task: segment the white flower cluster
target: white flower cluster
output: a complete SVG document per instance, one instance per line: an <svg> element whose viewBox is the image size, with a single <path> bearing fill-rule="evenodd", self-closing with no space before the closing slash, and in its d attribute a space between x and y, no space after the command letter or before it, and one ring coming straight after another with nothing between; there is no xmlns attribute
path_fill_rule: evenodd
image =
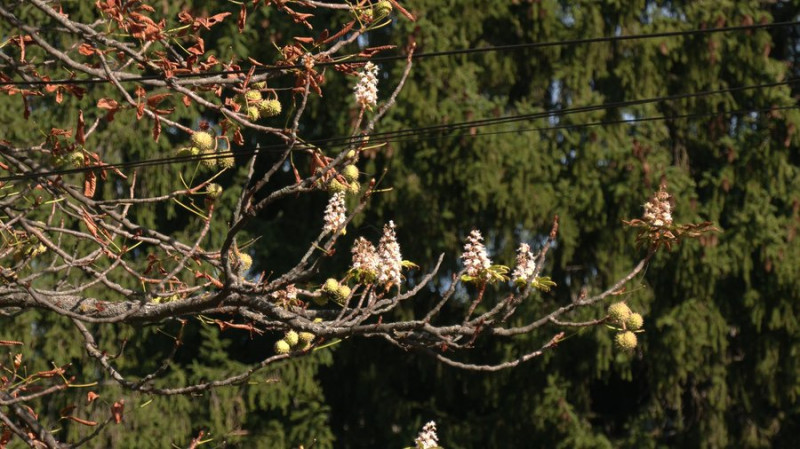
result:
<svg viewBox="0 0 800 449"><path fill-rule="evenodd" d="M517 264L512 274L512 280L521 279L528 281L533 276L536 267L530 247L527 243L521 243L517 251L517 258L516 260Z"/></svg>
<svg viewBox="0 0 800 449"><path fill-rule="evenodd" d="M374 64L367 61L360 75L360 78L354 89L355 98L357 103L364 107L370 108L377 104L377 87L378 81L377 77L378 71L378 67Z"/></svg>
<svg viewBox="0 0 800 449"><path fill-rule="evenodd" d="M323 231L328 232L333 232L341 226L346 220L345 192L339 192L331 196L325 210Z"/></svg>
<svg viewBox="0 0 800 449"><path fill-rule="evenodd" d="M384 225L383 234L378 244L377 253L380 263L378 269L377 283L381 285L399 285L402 280L401 272L402 266L402 258L399 245L396 240L395 227L394 223L390 220L388 224Z"/></svg>
<svg viewBox="0 0 800 449"><path fill-rule="evenodd" d="M400 248L396 238L395 225L391 220L383 229L383 234L376 249L374 245L362 237L357 238L352 249L352 271L356 273L359 282L370 283L374 282L379 285L389 287L393 285L399 285L402 281L402 258Z"/></svg>
<svg viewBox="0 0 800 449"><path fill-rule="evenodd" d="M378 268L380 264L380 260L373 244L363 237L360 237L355 240L352 250L352 269L360 271L372 277L377 276Z"/></svg>
<svg viewBox="0 0 800 449"><path fill-rule="evenodd" d="M436 425L434 421L431 421L424 425L422 431L419 433L417 438L415 439L416 449L429 449L438 448L438 437L436 433Z"/></svg>
<svg viewBox="0 0 800 449"><path fill-rule="evenodd" d="M669 226L672 224L671 206L669 202L669 195L663 186L653 197L653 198L644 205L645 211L643 215L644 220L652 226L656 227Z"/></svg>
<svg viewBox="0 0 800 449"><path fill-rule="evenodd" d="M473 277L479 277L485 270L489 269L492 263L487 254L485 246L482 242L483 238L478 230L473 230L467 238L467 242L464 246L464 252L461 257L466 269L466 275Z"/></svg>

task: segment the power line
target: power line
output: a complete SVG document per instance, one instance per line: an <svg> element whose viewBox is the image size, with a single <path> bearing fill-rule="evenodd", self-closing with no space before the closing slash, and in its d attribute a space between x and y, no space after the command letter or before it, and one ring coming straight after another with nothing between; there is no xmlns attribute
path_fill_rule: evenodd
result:
<svg viewBox="0 0 800 449"><path fill-rule="evenodd" d="M421 59L457 55L553 47L645 39L663 38L762 29L795 26L800 25L800 21L786 21L782 22L699 29L642 34L607 36L556 41L550 41L470 48L424 53L415 53L412 59ZM14 81L0 82L0 86L84 84L97 84L111 82L107 79L97 78L71 80L67 79L44 81ZM200 77L245 74L249 73L250 69L211 71L200 73L175 74L172 78L181 79L187 79ZM377 63L394 61L407 59L407 55L394 55L364 59L355 59L346 63L351 64L357 64L369 62ZM306 68L301 64L293 65L257 67L253 70L255 74ZM150 75L120 79L119 82L162 81L167 80L163 75ZM319 62L314 65L321 67L337 65L344 62Z"/></svg>
<svg viewBox="0 0 800 449"><path fill-rule="evenodd" d="M425 127L413 128L408 130L392 131L371 134L370 139L380 138L389 135L400 135L407 133L432 132L457 128L466 128L524 121L589 112L606 109L616 109L652 103L673 101L729 93L758 89L764 89L788 85L800 81L800 77L778 82L728 88L722 89L647 98L643 99L606 103L599 105L595 105L579 107L494 118L480 119L451 124L434 125ZM335 137L319 140L314 142L323 145L344 142L352 143L360 141L361 137Z"/></svg>
<svg viewBox="0 0 800 449"><path fill-rule="evenodd" d="M787 85L800 81L794 78L784 81L697 92L647 98L643 99L615 102L587 106L493 118L481 119L449 124L436 125L376 133L369 135L371 142L381 142L408 136L418 135L423 133L446 132L452 132L462 129L496 125L547 118L558 117L607 109L618 109L627 107L660 102L665 102L759 89L765 89ZM205 155L178 157L169 157L150 160L105 165L109 168L123 168L195 161L210 158L225 157L227 156ZM333 147L338 146L347 146L364 140L363 136L341 136L311 141L308 146L298 146L297 149L312 149L319 146ZM31 175L27 174L0 177L0 181L26 179L58 174L67 174L81 172L98 168L99 167L74 168ZM274 151L285 151L286 145L277 145ZM260 151L270 151L265 148Z"/></svg>
<svg viewBox="0 0 800 449"><path fill-rule="evenodd" d="M101 167L96 166L56 170L44 172L30 173L0 177L0 182L36 179L48 176L66 175L107 168L123 169L167 165L175 163L183 163L196 162L207 159L219 159L234 156L251 156L257 153L284 151L288 148L284 145L275 145L266 147L242 149L190 156L177 156L112 164L107 164ZM677 120L695 118L752 113L763 113L780 110L787 110L800 109L800 105L793 105L758 109L743 109L726 111L686 114L669 115L600 121L578 124L567 124L480 133L468 136L471 138L512 133L555 131L563 129L578 129L591 127L659 121L664 120ZM413 141L426 140L422 133L415 135L406 133L414 129L403 130L406 135L391 136L387 138L375 140L371 138L370 142L379 144L392 143L401 143ZM295 147L299 150L316 148L319 141L315 141ZM451 132L457 131L465 127L455 127ZM345 146L350 145L335 144L328 147ZM430 138L441 136L431 136Z"/></svg>

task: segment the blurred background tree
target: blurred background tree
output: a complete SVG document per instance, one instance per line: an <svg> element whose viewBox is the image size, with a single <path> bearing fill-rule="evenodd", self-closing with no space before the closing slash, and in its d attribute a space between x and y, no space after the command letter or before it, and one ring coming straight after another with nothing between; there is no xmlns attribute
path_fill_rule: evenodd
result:
<svg viewBox="0 0 800 449"><path fill-rule="evenodd" d="M423 134L393 142L365 168L368 173L390 164L384 182L393 189L375 199L363 226L394 218L407 252L424 263L442 251L455 251L473 226L484 230L498 259L510 264L519 238L536 246L553 213L562 217L556 251L545 270L559 285L550 293L522 305L531 317L582 294L604 288L625 270L637 251L621 220L639 216L646 197L663 179L671 188L678 222L712 220L723 232L656 257L639 285L620 296L645 313L646 330L633 357L613 351L610 333L600 327L577 333L561 345L565 350L510 371L493 374L462 372L367 340L342 347L322 376L335 434L342 447L389 447L398 437L398 425L435 419L446 447L789 447L798 429L800 283L796 275L800 254L796 236L800 215L796 45L800 28L795 24L771 28L594 43L583 43L421 59L384 128L401 129L545 112L541 119ZM412 1L417 23L398 21L371 44L416 42L419 52L573 40L593 37L664 33L798 20L799 2L720 1ZM500 342L475 348L475 358L496 359L523 351L524 343ZM620 108L613 103L658 98L664 99ZM571 109L612 104L586 113L564 113ZM674 99L670 97L722 89L721 93Z"/></svg>
<svg viewBox="0 0 800 449"><path fill-rule="evenodd" d="M559 349L509 372L490 373L458 372L418 353L400 351L378 341L355 341L294 361L246 386L218 390L199 397L129 398L126 426L106 429L97 447L161 447L187 444L186 436L205 428L219 446L305 447L402 447L426 421L436 420L444 447L790 447L799 426L797 394L800 390L798 320L800 245L795 241L800 212L796 50L800 31L798 25L590 43L568 41L592 37L678 32L798 20L800 2L723 1L592 1L410 0L404 4L418 17L416 22L397 20L360 42L363 46L416 44L418 53L529 43L564 42L556 45L418 59L398 103L376 131L383 132L521 115L540 117L488 126L447 127L392 139L385 148L363 159L360 168L387 190L374 198L350 235L379 236L383 222L395 220L405 257L429 267L441 251L456 254L470 229L481 228L496 262L511 265L518 240L540 246L554 214L562 218L558 240L545 271L559 286L522 304L521 316L537 316L586 292L601 290L630 269L630 262L641 254L621 220L638 217L649 194L664 180L674 196L676 222L713 221L723 232L656 256L645 276L619 296L645 315L645 330L633 355L614 351L611 332L599 327L570 333ZM208 328L187 330L182 351L170 368L170 378L193 380L219 377L271 351L272 338L222 335ZM280 237L295 232L299 241L319 231L325 198L306 196L277 204L251 231L255 269L280 271L301 248ZM272 43L298 28L263 5L247 19L256 26L239 35L232 20L213 28L204 45L221 60L277 61L279 52ZM357 111L351 100L352 80L330 72L325 87L325 102L311 103L302 124L307 139L343 136ZM37 337L31 344L37 354L61 354L81 367L83 347L64 338L67 324L46 314L30 313L3 322L0 339L26 332ZM158 143L140 138L142 123L119 119L99 131L121 161L134 161L172 152L178 143L165 134ZM148 360L172 350L174 329L120 326L108 341L136 337L120 364L149 373ZM76 119L34 107L29 122L20 117L13 98L0 97L0 115L8 139L32 135ZM524 340L478 342L469 359L501 360L524 352L543 337L537 333ZM155 191L176 173L174 166L149 167L140 181ZM404 67L398 62L381 62L380 94L383 99ZM152 210L152 225L196 232L168 211ZM174 17L184 8L202 13L208 2L153 2ZM315 29L335 28L349 18L323 12L314 18ZM323 270L342 271L350 257L343 249ZM74 13L94 17L92 4L80 1ZM77 115L81 100L65 96L75 106L57 111ZM236 184L242 171L221 178L222 185ZM578 316L587 319L603 314L600 306ZM32 355L32 363L49 368L51 360ZM422 296L413 305L421 310L434 300ZM578 114L570 109L608 105ZM457 261L451 256L447 270L458 271ZM445 314L464 314L456 303ZM70 400L50 406L53 415Z"/></svg>

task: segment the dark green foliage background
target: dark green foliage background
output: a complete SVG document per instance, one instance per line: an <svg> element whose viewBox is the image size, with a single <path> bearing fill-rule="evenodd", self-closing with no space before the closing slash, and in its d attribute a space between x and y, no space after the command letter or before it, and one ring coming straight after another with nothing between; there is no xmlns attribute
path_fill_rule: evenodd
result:
<svg viewBox="0 0 800 449"><path fill-rule="evenodd" d="M659 254L622 297L646 317L638 351L627 356L613 349L610 332L602 327L569 334L559 348L515 370L491 374L464 372L441 366L422 354L397 350L380 341L353 340L258 376L254 384L186 398L150 398L118 392L128 399L125 424L107 429L97 447L161 447L186 444L199 429L209 429L216 445L224 441L243 447L296 447L318 439L314 447L406 447L424 422L436 419L444 447L789 447L800 428L798 409L800 334L800 245L795 237L800 220L800 113L796 110L733 114L725 112L796 105L794 84L606 110L395 141L359 166L392 190L377 196L347 234L376 240L383 222L395 220L404 257L429 268L440 252L446 252L446 271L455 271L462 238L475 226L483 231L496 262L510 265L519 240L538 246L555 213L562 217L559 238L544 270L559 284L552 293L532 296L519 311L517 325L567 302L584 288L596 293L627 272L642 255L621 220L637 217L648 196L665 180L674 196L676 222L714 221L721 233ZM418 61L396 105L377 132L745 86L795 79L799 27L778 28L441 57ZM409 0L403 3L419 17L415 24L401 18L369 36L369 45L416 43L419 52L797 20L800 3L748 1L601 1ZM253 339L189 322L185 343L164 384L223 377L268 354L275 336ZM324 194L283 202L247 231L260 238L251 250L258 270L282 270L320 227ZM25 339L28 362L43 367L72 361L85 379L108 380L87 362L67 323L44 314L28 313L2 323L0 338ZM220 59L252 57L270 63L278 56L269 39L282 40L299 30L270 8L262 8L248 19L252 29L239 36L232 21L216 27L205 43ZM352 81L329 71L324 98L313 100L303 124L307 139L346 135L353 115ZM174 323L156 327L107 329L104 341L112 352L121 338L130 338L120 366L132 373L147 373L170 349ZM131 160L169 153L178 142L145 140L147 125L123 114L93 139L104 146L107 160ZM61 108L36 110L29 122L20 118L18 98L0 98L0 114L9 140L41 138L34 128L71 127L80 106L75 100ZM555 328L514 340L480 339L464 360L489 362L509 359L546 342ZM385 98L398 80L403 66L381 63L380 98ZM698 117L585 127L582 123L683 114ZM321 275L345 272L349 247L342 241L338 256L323 266ZM155 191L166 188L171 168L147 169L145 181ZM395 318L418 316L434 299L423 295ZM347 21L342 13L317 17L316 30ZM462 314L468 289L443 315L442 322ZM599 307L574 314L576 320L600 317L604 311ZM155 212L144 221L172 227ZM61 422L71 436L85 431ZM577 125L556 130L531 131L555 125ZM89 17L92 8L83 3L76 7ZM51 419L63 404L51 404ZM235 189L237 175L224 180Z"/></svg>

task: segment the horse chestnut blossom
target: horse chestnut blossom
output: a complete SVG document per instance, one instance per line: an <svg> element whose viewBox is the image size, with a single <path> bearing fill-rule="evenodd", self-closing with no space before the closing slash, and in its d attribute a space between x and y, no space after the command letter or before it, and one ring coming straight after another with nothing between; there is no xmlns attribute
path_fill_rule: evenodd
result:
<svg viewBox="0 0 800 449"><path fill-rule="evenodd" d="M526 283L533 276L536 267L530 247L527 243L521 243L517 251L517 264L512 274L512 278L517 282Z"/></svg>
<svg viewBox="0 0 800 449"><path fill-rule="evenodd" d="M372 283L377 277L378 269L380 262L377 252L373 244L363 237L360 237L355 240L352 250L352 267L351 271L355 274L356 278L359 282Z"/></svg>
<svg viewBox="0 0 800 449"><path fill-rule="evenodd" d="M383 233L378 245L377 252L380 262L378 269L377 283L389 287L392 285L399 285L402 281L401 271L402 267L402 258L399 245L396 240L395 227L394 223L390 220L388 224L384 226Z"/></svg>
<svg viewBox="0 0 800 449"><path fill-rule="evenodd" d="M483 274L491 267L492 263L488 257L481 233L477 230L472 230L464 246L464 252L461 257L466 269L466 275L474 278L478 278Z"/></svg>
<svg viewBox="0 0 800 449"><path fill-rule="evenodd" d="M654 195L652 199L644 204L645 211L643 217L646 222L655 227L670 226L673 222L671 214L671 206L669 202L670 197L664 186Z"/></svg>
<svg viewBox="0 0 800 449"><path fill-rule="evenodd" d="M377 80L378 67L371 62L367 62L364 67L360 75L360 78L354 89L355 98L357 103L363 107L370 108L377 104L377 88L378 78Z"/></svg>
<svg viewBox="0 0 800 449"><path fill-rule="evenodd" d="M323 231L328 232L333 232L341 226L346 220L345 192L338 192L331 196L325 210Z"/></svg>
<svg viewBox="0 0 800 449"><path fill-rule="evenodd" d="M416 449L434 449L439 447L438 441L438 437L436 431L436 425L434 421L431 421L424 425L422 431L418 435L418 436L415 440Z"/></svg>

